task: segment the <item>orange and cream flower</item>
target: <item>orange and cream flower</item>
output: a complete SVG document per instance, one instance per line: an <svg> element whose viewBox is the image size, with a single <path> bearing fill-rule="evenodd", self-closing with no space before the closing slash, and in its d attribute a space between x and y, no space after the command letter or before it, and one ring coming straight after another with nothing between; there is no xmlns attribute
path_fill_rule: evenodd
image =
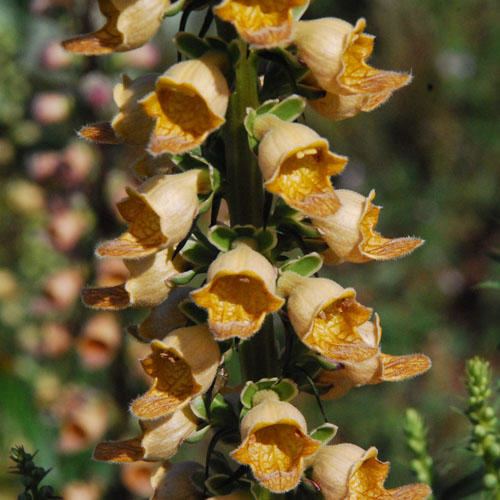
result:
<svg viewBox="0 0 500 500"><path fill-rule="evenodd" d="M159 155L164 153L179 154L189 151L201 145L211 133L218 129L225 121L224 117L227 109L230 92L226 81L216 62L215 56L208 55L203 58L185 61L175 64L157 79L154 90L140 100L140 104L147 116L154 120L155 124L148 142L148 151L153 155Z"/></svg>
<svg viewBox="0 0 500 500"><path fill-rule="evenodd" d="M408 84L411 80L410 74L376 69L367 64L367 60L373 52L375 36L363 33L367 22L363 19L359 19L355 26L345 21L335 18L324 18L308 21L299 21L296 25L295 43L297 47L299 59L307 65L311 72L310 82L315 84L327 92L326 97L309 102L315 109L330 118L339 120L353 116L361 111L370 111L385 102L394 91Z"/></svg>
<svg viewBox="0 0 500 500"><path fill-rule="evenodd" d="M290 206L311 217L323 217L333 214L338 209L340 205L329 177L342 173L348 158L330 152L328 141L320 136L312 129L302 124L285 122L276 118L270 121L270 126L264 133L258 149L258 161L264 180L264 186L268 191L281 197Z"/></svg>
<svg viewBox="0 0 500 500"><path fill-rule="evenodd" d="M184 407L195 397L205 393L211 385L216 375L221 358L221 354L218 346L206 325L196 325L175 330L169 333L162 341L154 340L150 343L151 353L141 361L144 370L154 381L147 392L132 402L131 410L134 415L143 420L152 420L167 416Z"/></svg>
<svg viewBox="0 0 500 500"><path fill-rule="evenodd" d="M99 0L99 9L106 19L105 26L92 33L86 34L64 41L63 45L65 49L71 52L87 55L100 55L131 50L146 44L156 33L160 27L165 13L170 5L170 0Z"/></svg>
<svg viewBox="0 0 500 500"><path fill-rule="evenodd" d="M360 500L368 498L391 499L426 500L431 494L431 489L426 484L416 483L392 489L385 489L384 483L389 473L390 463L377 460L378 450L373 447L365 450L353 444L344 443L336 445L322 447L314 458L312 473L312 479L319 487L324 500Z"/></svg>
<svg viewBox="0 0 500 500"><path fill-rule="evenodd" d="M293 8L306 6L309 0L224 0L213 9L216 15L221 19L234 25L240 37L256 48L268 48L287 45L291 42L293 35Z"/></svg>
<svg viewBox="0 0 500 500"><path fill-rule="evenodd" d="M384 237L375 230L378 220L381 207L373 204L375 193L373 189L367 197L353 191L344 189L335 191L340 203L340 207L334 214L327 217L313 219L313 223L330 249L324 255L326 264L347 262L362 263L374 260L380 261L393 259L405 256L423 244L423 240L413 237L403 237L391 239Z"/></svg>
<svg viewBox="0 0 500 500"><path fill-rule="evenodd" d="M352 361L360 362L374 356L378 351L378 338L373 339L368 332L374 331L378 335L380 330L377 320L371 321L372 309L366 307L357 302L355 289L349 288L345 289L335 282L324 278L306 278L292 272L285 272L281 277L278 283L279 292L288 297L287 310L290 321L296 333L304 344L324 357L336 361Z"/></svg>
<svg viewBox="0 0 500 500"><path fill-rule="evenodd" d="M284 301L275 294L277 271L267 259L244 242L236 242L236 248L226 253L220 254L208 269L206 285L192 293L192 298L197 305L208 310L209 320L209 327L216 339L221 341L236 337L241 338L248 338L259 331L267 314L275 312L281 308Z"/></svg>
<svg viewBox="0 0 500 500"><path fill-rule="evenodd" d="M396 382L415 377L424 373L431 367L431 361L425 354L416 354L395 356L382 353L379 348L373 356L357 361L353 359L343 361L338 369L332 370L321 370L315 381L318 386L323 388L321 397L326 400L336 399L343 396L355 387L377 384L384 382ZM363 325L363 334L366 344L375 347L380 345L382 333L378 316L375 314L375 322Z"/></svg>
<svg viewBox="0 0 500 500"><path fill-rule="evenodd" d="M240 426L242 444L231 453L232 458L244 465L249 465L253 474L259 483L273 493L283 493L294 489L299 483L305 467L304 461L319 450L321 443L309 437L307 433L307 424L302 414L290 403L266 399L248 412L243 419Z"/></svg>
<svg viewBox="0 0 500 500"><path fill-rule="evenodd" d="M188 233L199 210L198 193L210 191L209 175L207 171L195 169L178 174L168 175L160 175L150 178L137 189L127 188L128 197L118 203L117 207L120 214L128 224L128 231L117 238L99 245L96 252L99 257L120 257L126 259L138 259L146 257L182 241Z"/></svg>
<svg viewBox="0 0 500 500"><path fill-rule="evenodd" d="M147 257L134 260L123 260L130 274L126 281L122 284L109 287L86 288L82 289L82 300L88 307L107 310L119 310L131 307L155 307L166 299L174 287L170 279L183 271L185 266L184 260L179 256L172 260L173 249L165 249Z"/></svg>
<svg viewBox="0 0 500 500"><path fill-rule="evenodd" d="M140 421L141 431L140 436L127 440L103 442L98 444L94 452L94 459L101 461L116 463L127 463L139 461L148 461L155 462L167 460L176 454L180 446L197 428L197 418L188 406L167 417L152 422Z"/></svg>

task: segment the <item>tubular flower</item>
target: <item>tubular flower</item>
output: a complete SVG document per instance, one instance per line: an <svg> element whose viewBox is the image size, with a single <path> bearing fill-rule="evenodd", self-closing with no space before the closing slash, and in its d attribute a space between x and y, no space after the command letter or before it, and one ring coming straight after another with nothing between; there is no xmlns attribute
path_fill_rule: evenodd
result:
<svg viewBox="0 0 500 500"><path fill-rule="evenodd" d="M184 260L179 256L171 260L173 249L165 249L147 257L135 260L125 260L124 262L130 274L129 278L122 284L109 287L89 288L82 289L82 300L89 307L107 310L119 310L131 307L154 307L164 301L169 295L174 287L169 280L176 275L184 270Z"/></svg>
<svg viewBox="0 0 500 500"><path fill-rule="evenodd" d="M268 399L251 409L243 419L240 428L242 440L242 444L231 453L232 458L244 465L249 465L255 478L266 488L275 493L283 493L291 490L299 484L305 466L303 460L314 454L320 448L320 443L308 436L306 422L302 414L292 405L288 403Z"/></svg>
<svg viewBox="0 0 500 500"><path fill-rule="evenodd" d="M325 255L327 263L340 263L345 262L362 263L374 260L388 260L402 257L410 253L424 243L422 239L411 237L404 237L391 239L383 237L380 233L375 231L381 207L371 203L376 195L373 189L367 197L353 191L347 190L336 190L341 206L333 215L326 217L313 219L313 223L330 249Z"/></svg>
<svg viewBox="0 0 500 500"><path fill-rule="evenodd" d="M373 52L375 36L363 33L367 22L363 19L359 19L355 26L345 21L335 18L324 18L315 20L297 22L295 41L299 57L311 71L311 81L327 92L327 97L311 102L314 108L332 119L343 119L353 116L361 111L370 111L385 102L394 91L408 84L411 80L411 76L405 73L380 70L372 67L366 62Z"/></svg>
<svg viewBox="0 0 500 500"><path fill-rule="evenodd" d="M192 399L208 390L215 378L221 357L219 348L205 325L196 325L175 330L169 333L162 341L153 340L151 344L151 353L141 361L144 370L153 380L151 388L143 395L131 403L131 410L134 415L143 420L150 420L167 416L189 404Z"/></svg>
<svg viewBox="0 0 500 500"><path fill-rule="evenodd" d="M278 283L279 291L288 297L287 309L289 318L296 333L305 345L325 357L337 361L345 361L360 362L372 357L378 352L378 346L380 330L377 320L369 322L373 311L356 301L356 293L354 289L350 288L345 289L335 282L324 278L305 278L295 273L287 272L280 279ZM366 332L375 332L374 338Z"/></svg>
<svg viewBox="0 0 500 500"><path fill-rule="evenodd" d="M377 459L378 450L373 447L365 450L353 444L344 443L342 444L322 447L314 458L312 475L313 481L317 483L325 500L360 500L368 498L388 499L426 500L431 494L431 489L425 484L416 483L393 489L385 489L384 484L389 472L390 464Z"/></svg>
<svg viewBox="0 0 500 500"><path fill-rule="evenodd" d="M140 436L128 440L104 442L98 444L94 452L94 459L101 461L116 463L127 463L139 461L150 461L155 462L167 460L176 454L180 446L197 428L197 420L190 408L186 407L170 416L151 422L140 421L142 431Z"/></svg>
<svg viewBox="0 0 500 500"><path fill-rule="evenodd" d="M120 257L126 259L138 259L149 256L163 249L179 243L186 237L199 210L198 193L208 191L209 187L208 174L202 170L194 169L180 174L166 175L160 175L150 178L137 189L127 188L128 197L118 203L117 209L128 224L128 231L115 239L101 244L96 251L97 255L101 257Z"/></svg>
<svg viewBox="0 0 500 500"><path fill-rule="evenodd" d="M189 287L175 287L165 301L152 309L147 317L138 325L129 326L127 330L137 337L148 340L160 339L173 330L186 326L187 322L187 317L183 314L179 308L180 303L189 298L189 294L193 289Z"/></svg>
<svg viewBox="0 0 500 500"><path fill-rule="evenodd" d="M192 293L192 297L197 305L208 310L209 320L209 327L217 340L225 340L236 337L241 338L249 338L259 330L267 314L275 312L281 308L284 301L275 294L277 272L266 258L241 241L236 248L218 256L208 269L206 286Z"/></svg>
<svg viewBox="0 0 500 500"><path fill-rule="evenodd" d="M170 4L170 0L99 0L99 9L106 19L105 25L97 31L70 39L63 42L64 48L69 51L86 55L101 55L116 52L128 51L142 46L154 36L160 27L165 13Z"/></svg>
<svg viewBox="0 0 500 500"><path fill-rule="evenodd" d="M207 56L203 58L176 63L157 79L154 90L143 98L139 102L147 116L154 120L154 127L148 143L148 151L153 155L159 155L165 153L178 154L192 150L204 142L208 135L218 129L225 121L224 117L228 106L229 92L227 83L222 73L217 66L214 58Z"/></svg>
<svg viewBox="0 0 500 500"><path fill-rule="evenodd" d="M309 0L223 0L214 10L215 14L221 19L233 24L241 37L256 48L268 48L287 45L291 42L293 31L293 14L292 9L306 5Z"/></svg>
<svg viewBox="0 0 500 500"><path fill-rule="evenodd" d="M259 165L263 175L265 188L270 192L281 196L288 205L311 217L322 217L334 214L340 205L331 182L330 177L342 172L347 162L347 158L330 152L328 141L320 136L312 129L301 124L276 120L264 135L260 143L258 153Z"/></svg>
<svg viewBox="0 0 500 500"><path fill-rule="evenodd" d="M173 464L167 463L163 464L151 478L151 483L154 489L154 493L150 500L168 500L172 499L195 500L202 500L204 496L201 491L197 490L192 480L195 474L204 472L201 464L190 461L186 461Z"/></svg>
<svg viewBox="0 0 500 500"><path fill-rule="evenodd" d="M399 356L386 355L378 349L376 353L370 357L359 361L349 360L342 362L342 366L336 370L323 370L316 379L316 383L328 391L323 393L321 397L327 400L336 399L344 395L354 387L377 384L384 382L395 382L421 375L431 367L431 361L425 354L415 354ZM382 333L377 314L373 323L363 325L363 334L366 344L379 347Z"/></svg>

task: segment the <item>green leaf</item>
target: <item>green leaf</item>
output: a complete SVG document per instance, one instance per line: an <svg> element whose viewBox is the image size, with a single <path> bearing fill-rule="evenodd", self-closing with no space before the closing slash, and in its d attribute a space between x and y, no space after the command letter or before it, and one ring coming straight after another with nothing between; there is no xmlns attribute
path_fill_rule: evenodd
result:
<svg viewBox="0 0 500 500"><path fill-rule="evenodd" d="M337 432L338 427L333 424L325 423L311 432L310 437L321 442L323 444L328 444L335 436Z"/></svg>
<svg viewBox="0 0 500 500"><path fill-rule="evenodd" d="M221 427L227 427L234 423L236 417L231 407L221 394L217 394L210 404L210 421L214 426Z"/></svg>
<svg viewBox="0 0 500 500"><path fill-rule="evenodd" d="M234 240L237 236L236 232L232 229L226 226L213 226L209 231L207 237L210 242L213 245L221 251L225 252L230 250L232 246Z"/></svg>
<svg viewBox="0 0 500 500"><path fill-rule="evenodd" d="M196 324L203 324L207 322L208 318L208 314L205 309L201 308L188 299L179 304L179 308L182 313Z"/></svg>
<svg viewBox="0 0 500 500"><path fill-rule="evenodd" d="M313 275L320 270L323 264L323 260L321 256L317 253L310 253L310 254L303 256L293 260L288 261L285 265L282 266L280 270L282 273L288 271L296 273L302 276L309 277Z"/></svg>
<svg viewBox="0 0 500 500"><path fill-rule="evenodd" d="M199 242L193 240L189 240L185 245L181 253L181 254L186 260L195 265L209 265L215 257L214 253L208 248Z"/></svg>
<svg viewBox="0 0 500 500"><path fill-rule="evenodd" d="M186 32L180 32L174 37L174 41L179 51L184 55L190 58L198 58L202 56L207 52L211 50L210 46L207 42L200 38L190 33Z"/></svg>
<svg viewBox="0 0 500 500"><path fill-rule="evenodd" d="M259 390L256 384L251 381L248 381L241 392L240 396L240 400L244 408L250 409L252 408L253 398L258 391Z"/></svg>
<svg viewBox="0 0 500 500"><path fill-rule="evenodd" d="M288 379L281 379L279 383L270 388L277 393L281 401L287 402L293 400L299 393L298 387L292 380Z"/></svg>
<svg viewBox="0 0 500 500"><path fill-rule="evenodd" d="M278 242L276 231L272 229L262 229L257 232L254 237L257 242L258 246L258 250L262 253L266 253L275 248Z"/></svg>

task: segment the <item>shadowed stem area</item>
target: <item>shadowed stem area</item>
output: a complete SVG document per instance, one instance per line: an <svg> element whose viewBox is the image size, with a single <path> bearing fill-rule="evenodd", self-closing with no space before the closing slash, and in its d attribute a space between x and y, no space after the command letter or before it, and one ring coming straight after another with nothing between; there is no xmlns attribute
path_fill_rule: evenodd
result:
<svg viewBox="0 0 500 500"><path fill-rule="evenodd" d="M230 100L224 134L226 163L227 195L230 213L231 224L249 224L259 227L263 227L264 194L261 174L255 156L249 146L247 133L244 126L246 111L248 107L257 108L259 104L257 82L256 55L248 50L247 46L242 40L238 41L240 56L235 68L235 88ZM274 338L272 318L265 322L261 331L250 340L243 343L240 349L240 358L243 380L257 380L263 377L274 375L278 366L277 352Z"/></svg>

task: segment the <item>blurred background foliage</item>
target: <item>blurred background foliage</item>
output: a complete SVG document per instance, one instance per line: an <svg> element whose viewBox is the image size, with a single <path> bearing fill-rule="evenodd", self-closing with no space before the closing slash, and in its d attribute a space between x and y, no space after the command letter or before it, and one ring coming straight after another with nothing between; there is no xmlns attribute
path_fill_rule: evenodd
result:
<svg viewBox="0 0 500 500"><path fill-rule="evenodd" d="M466 449L467 419L453 408L465 407L464 360L480 354L498 370L500 291L476 286L499 278L498 250L500 246L500 183L498 127L500 68L498 64L500 11L494 0L314 0L307 17L336 16L352 22L362 16L368 19L368 32L377 35L374 66L413 71L413 84L395 95L382 109L343 122L329 123L308 112L306 122L330 139L334 151L349 156L351 162L337 184L366 194L374 187L383 210L380 229L389 236L416 234L428 243L409 258L392 263L342 266L330 269L328 274L343 285L356 287L362 303L371 305L382 317L385 352L393 354L422 351L433 357L433 370L416 381L360 388L328 406L328 415L340 428L340 439L379 448L381 457L392 461L391 485L412 481L403 429L405 408L417 407L429 426L429 445L440 487L444 489L477 468L476 459ZM128 431L127 402L145 388L136 362L142 347L122 334L122 326L135 322L142 312L113 315L87 311L79 303L79 288L83 283L117 284L125 274L119 262L94 262L94 242L118 233L119 225L113 206L131 179L128 159L118 147L97 148L78 140L74 131L85 123L108 119L113 114L112 89L123 71L132 76L165 68L176 58L171 38L177 30L179 18L170 19L152 43L133 52L96 59L64 54L57 42L71 34L89 31L97 20L94 2L85 0L0 0L0 326L0 500L14 498L19 489L7 473L8 449L19 442L32 451L38 448L40 465L54 467L49 480L67 498L137 498L148 496L149 465L121 468L91 462L92 448L101 437L118 438ZM185 444L179 458L199 452ZM193 16L188 27L196 27L200 20ZM311 412L310 428L319 423Z"/></svg>

